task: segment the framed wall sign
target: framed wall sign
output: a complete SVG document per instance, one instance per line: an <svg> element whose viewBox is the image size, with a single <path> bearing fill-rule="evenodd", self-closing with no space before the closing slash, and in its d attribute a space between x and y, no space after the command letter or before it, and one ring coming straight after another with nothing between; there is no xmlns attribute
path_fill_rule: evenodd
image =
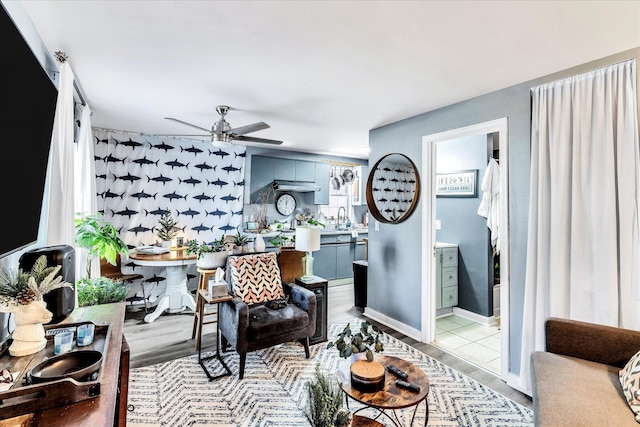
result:
<svg viewBox="0 0 640 427"><path fill-rule="evenodd" d="M450 172L436 174L436 197L477 197L477 183L478 169L473 169L471 170L454 171Z"/></svg>

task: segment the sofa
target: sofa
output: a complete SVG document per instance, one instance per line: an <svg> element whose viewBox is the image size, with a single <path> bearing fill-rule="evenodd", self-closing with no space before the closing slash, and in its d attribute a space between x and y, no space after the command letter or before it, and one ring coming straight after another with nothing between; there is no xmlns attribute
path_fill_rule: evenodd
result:
<svg viewBox="0 0 640 427"><path fill-rule="evenodd" d="M640 349L640 331L605 326L584 322L549 317L545 325L545 351L536 351L531 354L532 370L532 394L535 426L595 426L640 427L623 393L619 378L619 372Z"/></svg>

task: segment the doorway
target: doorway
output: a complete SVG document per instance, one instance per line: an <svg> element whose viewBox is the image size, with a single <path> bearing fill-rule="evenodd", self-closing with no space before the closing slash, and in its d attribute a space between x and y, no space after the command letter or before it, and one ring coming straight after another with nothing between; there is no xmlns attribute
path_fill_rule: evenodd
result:
<svg viewBox="0 0 640 427"><path fill-rule="evenodd" d="M440 253L437 247L438 229L442 228L437 216L436 183L436 174L438 163L438 144L479 136L481 142L497 138L500 159L499 203L501 207L498 220L501 251L495 260L499 263L498 272L500 279L500 285L494 297L500 300L500 316L499 333L494 335L489 341L493 341L496 347L500 347L499 367L491 370L506 380L508 373L509 359L509 263L508 250L509 246L508 223L508 167L507 118L496 120L423 137L423 177L425 184L423 219L423 253L432 254L431 261L422 266L422 338L424 342L433 343L437 336L436 329L436 320L439 315L448 314L436 300L440 301L444 289L437 285L438 264L435 257ZM459 321L460 317L451 316L448 322L440 322L441 325L446 324L449 329L457 327L472 329L468 324L469 319L485 322L487 317L479 315L474 319L474 313L452 309L449 313L466 315L466 321ZM486 161L483 167L478 168L475 185L479 198L475 198L476 210L482 195L480 185L486 166ZM480 325L482 329L490 325ZM464 263L465 259L461 257L460 261ZM465 271L463 268L454 271Z"/></svg>

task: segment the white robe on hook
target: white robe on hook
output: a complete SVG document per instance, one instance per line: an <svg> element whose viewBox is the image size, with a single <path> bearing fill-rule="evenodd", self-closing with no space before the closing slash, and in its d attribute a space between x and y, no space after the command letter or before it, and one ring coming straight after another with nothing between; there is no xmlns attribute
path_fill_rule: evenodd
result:
<svg viewBox="0 0 640 427"><path fill-rule="evenodd" d="M491 232L491 243L496 255L500 253L499 234L499 217L500 209L499 202L500 180L500 174L499 165L495 159L491 158L485 171L482 181L481 188L483 192L482 199L477 214L487 219L487 226Z"/></svg>

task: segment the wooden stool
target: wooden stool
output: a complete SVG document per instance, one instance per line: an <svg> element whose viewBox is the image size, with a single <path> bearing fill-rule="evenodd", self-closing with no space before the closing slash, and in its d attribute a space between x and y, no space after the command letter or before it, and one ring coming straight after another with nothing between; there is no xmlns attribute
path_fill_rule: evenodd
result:
<svg viewBox="0 0 640 427"><path fill-rule="evenodd" d="M198 330L200 325L199 318L208 315L215 314L217 313L206 313L206 309L203 304L199 304L201 298L198 292L196 292L197 297L196 302L196 309L194 313L194 318L192 334L192 339L196 338L196 348L198 348L200 344L199 339L200 341L201 334ZM199 275L198 290L207 290L210 277L211 278L215 278L216 270L212 270L197 268ZM203 320L202 325L216 323L216 320L205 321Z"/></svg>

